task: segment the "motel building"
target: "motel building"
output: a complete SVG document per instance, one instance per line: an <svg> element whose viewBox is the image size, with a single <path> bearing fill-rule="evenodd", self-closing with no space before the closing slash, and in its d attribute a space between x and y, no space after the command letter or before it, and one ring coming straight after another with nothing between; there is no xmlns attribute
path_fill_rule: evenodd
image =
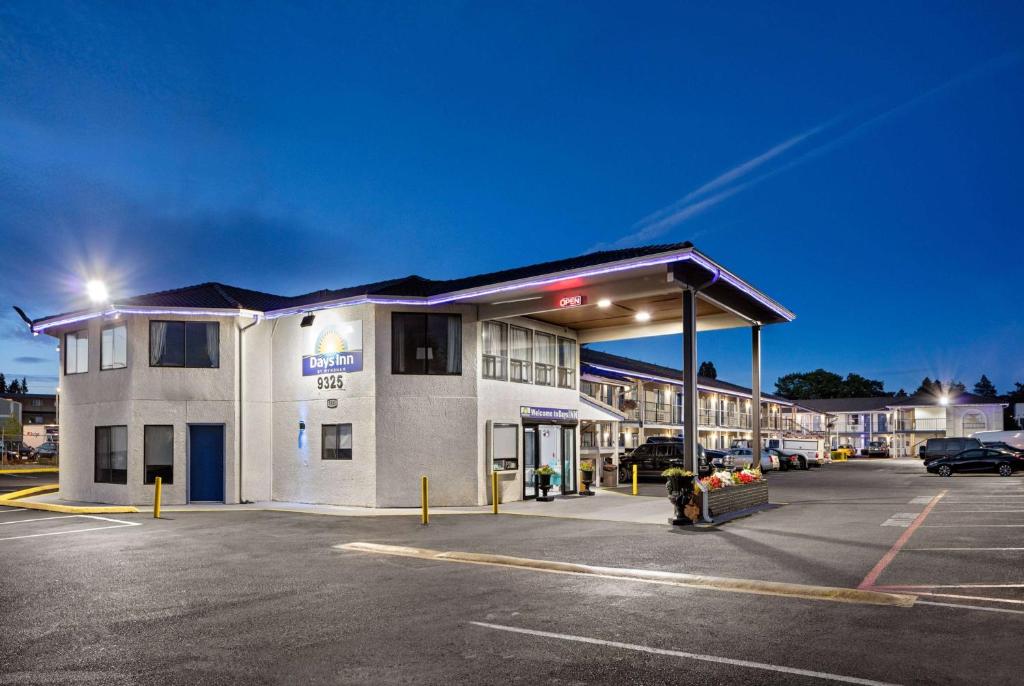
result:
<svg viewBox="0 0 1024 686"><path fill-rule="evenodd" d="M653 438L685 436L683 415L684 411L683 372L677 369L581 347L581 459L592 460L601 477L599 483L603 486L617 486L619 474L610 466L617 466L620 456ZM708 449L727 450L739 439L747 444L753 439L752 390L748 388L717 379L697 376L698 397L697 420L699 444ZM818 414L809 408L781 397L761 393L761 438L825 438L824 428Z"/></svg>
<svg viewBox="0 0 1024 686"><path fill-rule="evenodd" d="M535 498L534 470L543 463L554 468L553 492L575 492L581 455L581 422L633 420L617 407L581 400L580 345L604 341L683 333L682 374L669 385L683 393L669 403L685 424L696 425L699 411L696 370L698 331L742 327L751 330L752 397L760 397L760 327L794 319L790 311L687 243L603 252L444 282L413 276L337 290L282 296L211 283L115 300L87 309L31 320L33 332L59 340L61 367L61 499L116 504L146 504L153 500L155 477L162 477L164 503L274 501L372 507L418 506L420 475L429 476L431 505L481 505L490 502L490 472L497 471L503 501ZM774 401L743 406L741 392L733 406L751 427L716 427L723 436L745 432L760 437L763 422L772 423ZM644 429L677 430L679 423L644 423ZM583 366L589 383L608 371ZM687 460L692 466L696 438L687 436ZM632 391L647 402L646 381Z"/></svg>

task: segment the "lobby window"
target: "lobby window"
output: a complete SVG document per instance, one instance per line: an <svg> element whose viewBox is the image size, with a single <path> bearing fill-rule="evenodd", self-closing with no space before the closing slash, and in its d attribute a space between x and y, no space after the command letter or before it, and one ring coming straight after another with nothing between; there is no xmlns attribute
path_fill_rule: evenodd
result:
<svg viewBox="0 0 1024 686"><path fill-rule="evenodd" d="M160 477L163 484L173 484L173 476L174 430L172 425L145 425L144 430L144 484L155 484L155 477Z"/></svg>
<svg viewBox="0 0 1024 686"><path fill-rule="evenodd" d="M536 356L535 372L537 385L555 386L555 367L556 353L555 336L545 333L535 332Z"/></svg>
<svg viewBox="0 0 1024 686"><path fill-rule="evenodd" d="M570 339L558 338L558 386L564 388L575 388L576 362L576 341Z"/></svg>
<svg viewBox="0 0 1024 686"><path fill-rule="evenodd" d="M94 450L95 460L94 482L99 483L127 484L127 433L126 426L97 426L95 430Z"/></svg>
<svg viewBox="0 0 1024 686"><path fill-rule="evenodd" d="M532 334L530 330L514 326L510 326L510 379L515 382L530 383L532 375L532 356L533 349Z"/></svg>
<svg viewBox="0 0 1024 686"><path fill-rule="evenodd" d="M210 322L150 321L150 366L159 367L215 368L219 367L219 322Z"/></svg>
<svg viewBox="0 0 1024 686"><path fill-rule="evenodd" d="M432 375L460 375L462 351L462 315L449 314L399 313L392 313L392 374Z"/></svg>
<svg viewBox="0 0 1024 686"><path fill-rule="evenodd" d="M482 325L482 377L488 379L506 380L507 349L507 325L501 322L485 321Z"/></svg>
<svg viewBox="0 0 1024 686"><path fill-rule="evenodd" d="M88 371L88 335L87 331L83 330L77 332L65 334L64 341L65 369L65 374L73 374L84 373Z"/></svg>
<svg viewBox="0 0 1024 686"><path fill-rule="evenodd" d="M101 332L101 370L120 369L126 367L126 326L124 323L104 328Z"/></svg>
<svg viewBox="0 0 1024 686"><path fill-rule="evenodd" d="M352 460L352 426L349 422L345 424L330 424L322 425L322 460Z"/></svg>

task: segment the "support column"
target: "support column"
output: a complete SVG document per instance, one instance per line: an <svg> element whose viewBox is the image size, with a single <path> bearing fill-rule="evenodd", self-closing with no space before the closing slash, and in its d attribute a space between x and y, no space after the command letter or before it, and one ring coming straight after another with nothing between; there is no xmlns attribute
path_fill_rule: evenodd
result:
<svg viewBox="0 0 1024 686"><path fill-rule="evenodd" d="M696 475L698 471L698 425L697 418L698 396L697 384L696 307L696 291L691 288L684 288L682 292L683 384L684 463L686 467Z"/></svg>
<svg viewBox="0 0 1024 686"><path fill-rule="evenodd" d="M751 326L752 338L752 406L751 411L752 427L752 439L751 443L753 460L753 465L759 465L762 447L761 420L761 327L758 323Z"/></svg>

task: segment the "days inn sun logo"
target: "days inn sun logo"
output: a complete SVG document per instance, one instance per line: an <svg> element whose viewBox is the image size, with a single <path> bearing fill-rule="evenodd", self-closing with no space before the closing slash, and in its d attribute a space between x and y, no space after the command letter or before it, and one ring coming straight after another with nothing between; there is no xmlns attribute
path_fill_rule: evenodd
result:
<svg viewBox="0 0 1024 686"><path fill-rule="evenodd" d="M362 371L362 322L347 322L334 325L326 325L318 334L312 347L313 354L303 356L302 360L303 376L307 376L358 371Z"/></svg>

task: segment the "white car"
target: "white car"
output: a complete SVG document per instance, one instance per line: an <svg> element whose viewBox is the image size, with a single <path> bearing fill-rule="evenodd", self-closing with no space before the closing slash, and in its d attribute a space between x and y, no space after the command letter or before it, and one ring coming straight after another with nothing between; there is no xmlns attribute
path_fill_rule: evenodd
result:
<svg viewBox="0 0 1024 686"><path fill-rule="evenodd" d="M725 467L732 470L750 468L753 462L753 451L749 448L734 448L727 453L723 461ZM762 449L760 463L762 472L777 470L780 468L778 458L766 450Z"/></svg>
<svg viewBox="0 0 1024 686"><path fill-rule="evenodd" d="M801 458L801 467L804 468L821 466L831 461L829 455L824 448L823 442L817 439L770 438L766 440L764 447L777 449L785 455L796 454Z"/></svg>

